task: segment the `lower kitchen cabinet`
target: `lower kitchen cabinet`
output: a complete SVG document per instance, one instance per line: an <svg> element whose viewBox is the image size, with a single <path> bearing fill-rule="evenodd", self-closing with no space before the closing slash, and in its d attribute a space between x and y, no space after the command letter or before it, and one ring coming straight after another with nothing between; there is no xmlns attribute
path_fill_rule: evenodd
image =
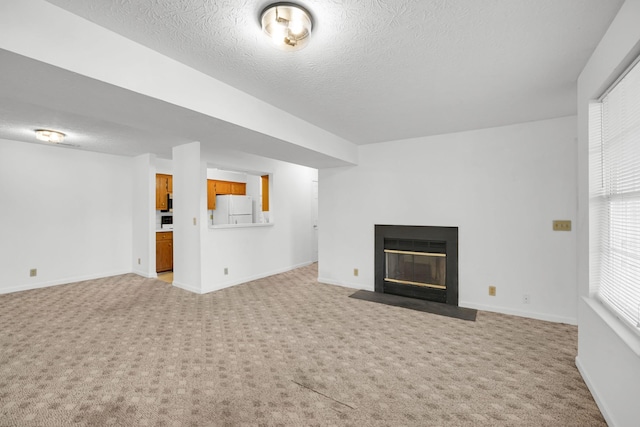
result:
<svg viewBox="0 0 640 427"><path fill-rule="evenodd" d="M156 232L156 272L163 272L173 270L173 232Z"/></svg>

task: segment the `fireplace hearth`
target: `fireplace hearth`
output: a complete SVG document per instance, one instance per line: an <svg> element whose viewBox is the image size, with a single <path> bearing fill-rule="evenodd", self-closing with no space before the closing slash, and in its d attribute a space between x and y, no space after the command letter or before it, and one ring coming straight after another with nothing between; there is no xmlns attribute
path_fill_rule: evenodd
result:
<svg viewBox="0 0 640 427"><path fill-rule="evenodd" d="M375 292L391 294L443 303L458 306L458 227L375 225Z"/></svg>

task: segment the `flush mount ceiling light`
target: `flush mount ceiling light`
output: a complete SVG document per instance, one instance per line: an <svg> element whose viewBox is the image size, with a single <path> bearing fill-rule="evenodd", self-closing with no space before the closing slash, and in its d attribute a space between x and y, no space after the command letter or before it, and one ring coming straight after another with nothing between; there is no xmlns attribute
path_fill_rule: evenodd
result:
<svg viewBox="0 0 640 427"><path fill-rule="evenodd" d="M63 133L57 131L41 129L37 129L39 130L35 130L36 136L37 139L42 141L54 143L62 143L66 135Z"/></svg>
<svg viewBox="0 0 640 427"><path fill-rule="evenodd" d="M266 7L261 14L261 19L262 29L272 40L277 47L283 50L290 51L299 50L305 47L309 43L312 26L312 19L310 14L307 10L300 6L292 3L275 3Z"/></svg>

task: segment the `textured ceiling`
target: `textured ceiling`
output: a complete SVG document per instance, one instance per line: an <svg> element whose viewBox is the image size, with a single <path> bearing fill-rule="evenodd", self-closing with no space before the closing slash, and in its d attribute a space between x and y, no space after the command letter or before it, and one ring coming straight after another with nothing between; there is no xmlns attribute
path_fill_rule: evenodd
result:
<svg viewBox="0 0 640 427"><path fill-rule="evenodd" d="M312 12L315 22L311 43L302 52L285 52L272 48L262 35L258 23L258 14L268 2L256 0L47 0L52 3L192 67L350 141L362 144L495 126L576 114L576 81L579 73L621 5L623 0L305 0L299 2Z"/></svg>
<svg viewBox="0 0 640 427"><path fill-rule="evenodd" d="M253 154L319 168L352 164L350 142L364 144L490 127L576 114L576 79L624 0L299 0L313 14L315 22L311 43L302 51L284 52L272 47L259 29L258 14L269 2L262 0L3 0L0 4L3 35L0 50L0 138L34 143L33 128L58 128L68 133L67 143L80 149L132 156L148 152L170 159L172 147L191 141L206 142L208 156L220 158L220 153ZM317 128L292 125L293 133L281 133L278 119L290 116L272 108L257 108L236 92L231 100L216 99L215 106L250 106L241 112L243 122L201 108L211 94L199 94L200 86L194 83L196 103L184 103L127 85L127 81L146 80L134 72L145 69L145 63L134 63L116 81L102 78L120 68L103 67L97 57L112 57L108 48L118 46L136 52L147 51L135 43L154 50L345 139L338 150L330 151L326 132L310 136ZM48 20L53 15L63 18L70 26L32 29L28 24ZM173 82L169 89L177 91L182 74L163 74L163 68L149 80ZM86 60L73 45L84 36L95 60ZM87 70L106 69L107 74L93 74ZM57 54L66 59L55 67ZM131 40L125 41L100 26ZM28 15L34 22L23 22ZM51 37L50 46L42 41Z"/></svg>

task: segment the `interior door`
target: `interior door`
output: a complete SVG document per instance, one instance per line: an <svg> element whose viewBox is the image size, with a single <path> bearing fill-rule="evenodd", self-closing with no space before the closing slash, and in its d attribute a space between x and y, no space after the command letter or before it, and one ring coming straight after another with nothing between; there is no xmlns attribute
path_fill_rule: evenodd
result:
<svg viewBox="0 0 640 427"><path fill-rule="evenodd" d="M318 262L318 181L313 180L311 184L311 205L312 225L313 229L312 234L313 234L312 243L312 262Z"/></svg>

